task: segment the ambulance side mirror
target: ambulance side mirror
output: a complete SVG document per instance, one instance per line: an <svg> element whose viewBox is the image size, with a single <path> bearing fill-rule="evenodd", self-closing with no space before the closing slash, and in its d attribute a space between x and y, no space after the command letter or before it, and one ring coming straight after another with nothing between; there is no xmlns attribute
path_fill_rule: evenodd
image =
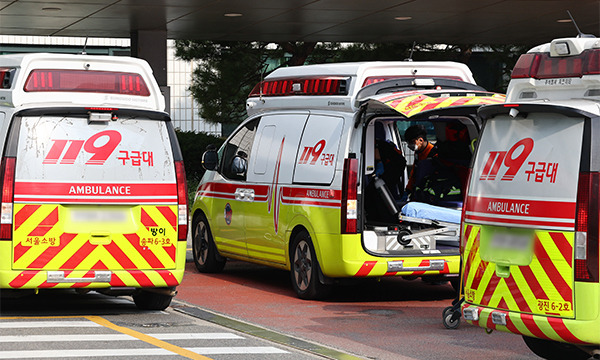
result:
<svg viewBox="0 0 600 360"><path fill-rule="evenodd" d="M218 155L216 150L214 146L209 146L202 156L202 165L205 170L209 170L212 171L217 169L218 161Z"/></svg>

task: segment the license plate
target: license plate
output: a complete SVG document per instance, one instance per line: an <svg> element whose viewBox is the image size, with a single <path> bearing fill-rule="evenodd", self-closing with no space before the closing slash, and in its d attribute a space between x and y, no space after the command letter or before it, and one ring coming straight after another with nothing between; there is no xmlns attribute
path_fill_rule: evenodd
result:
<svg viewBox="0 0 600 360"><path fill-rule="evenodd" d="M495 232L492 236L490 246L492 249L505 250L517 250L524 251L529 249L532 241L532 235L528 233L502 232Z"/></svg>
<svg viewBox="0 0 600 360"><path fill-rule="evenodd" d="M77 223L122 223L127 221L127 212L115 209L100 209L102 210L94 209L72 209L70 212L70 217L72 222Z"/></svg>

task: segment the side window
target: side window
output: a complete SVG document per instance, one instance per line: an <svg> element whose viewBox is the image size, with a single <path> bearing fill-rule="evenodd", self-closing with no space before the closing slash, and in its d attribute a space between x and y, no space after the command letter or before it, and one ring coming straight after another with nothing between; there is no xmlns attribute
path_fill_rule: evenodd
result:
<svg viewBox="0 0 600 360"><path fill-rule="evenodd" d="M256 119L247 123L242 127L228 140L223 149L223 155L221 165L221 172L224 177L234 180L245 180L248 166L248 159L250 158L251 154L250 154L257 127L260 119Z"/></svg>
<svg viewBox="0 0 600 360"><path fill-rule="evenodd" d="M307 113L280 113L278 114L267 114L262 116L256 132L248 174L246 181L254 183L266 183L271 184L274 180L281 184L290 184L292 180L294 166L294 160L298 151L298 146L308 115Z"/></svg>

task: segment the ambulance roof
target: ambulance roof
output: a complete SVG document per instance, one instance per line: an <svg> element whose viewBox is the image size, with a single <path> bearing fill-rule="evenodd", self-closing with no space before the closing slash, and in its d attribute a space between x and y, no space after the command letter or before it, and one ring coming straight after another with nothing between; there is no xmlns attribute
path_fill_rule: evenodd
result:
<svg viewBox="0 0 600 360"><path fill-rule="evenodd" d="M272 79L288 77L293 77L327 75L334 76L354 76L359 80L363 80L369 76L382 76L391 75L439 77L445 76L468 82L475 83L475 81L470 70L465 64L447 61L443 62L439 61L424 62L402 61L378 61L374 62L357 62L316 64L300 66L279 68L275 70L264 79Z"/></svg>
<svg viewBox="0 0 600 360"><path fill-rule="evenodd" d="M30 107L78 106L99 107L121 107L150 110L164 111L165 101L153 76L151 68L145 60L128 57L39 53L0 55L0 106L17 108Z"/></svg>
<svg viewBox="0 0 600 360"><path fill-rule="evenodd" d="M549 112L558 113L562 112L572 114L581 114L581 116L600 116L600 102L594 100L584 99L565 99L549 102L545 101L539 102L529 102L507 103L495 105L493 104L479 108L479 112L485 120L486 119L500 113L509 113L510 110L517 111L513 114L516 116L520 113L526 114L531 111L540 112Z"/></svg>
<svg viewBox="0 0 600 360"><path fill-rule="evenodd" d="M507 92L507 102L534 102L555 101L569 99L586 99L600 102L600 39L593 37L578 37L576 38L560 38L533 48L519 58L513 70Z"/></svg>
<svg viewBox="0 0 600 360"><path fill-rule="evenodd" d="M247 102L247 110L249 115L275 109L320 109L336 111L352 112L357 110L356 96L360 89L368 85L392 79L425 79L440 78L472 84L476 84L471 72L465 64L453 62L425 62L397 61L391 62L379 61L374 62L332 63L280 68L275 70L253 89Z"/></svg>

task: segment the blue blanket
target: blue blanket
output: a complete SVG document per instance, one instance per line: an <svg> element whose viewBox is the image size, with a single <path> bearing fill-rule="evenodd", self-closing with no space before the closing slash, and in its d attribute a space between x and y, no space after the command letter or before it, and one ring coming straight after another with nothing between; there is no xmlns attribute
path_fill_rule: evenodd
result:
<svg viewBox="0 0 600 360"><path fill-rule="evenodd" d="M422 218L459 224L461 219L461 211L459 210L436 206L420 202L410 202L403 206L401 211L403 215L418 218Z"/></svg>

